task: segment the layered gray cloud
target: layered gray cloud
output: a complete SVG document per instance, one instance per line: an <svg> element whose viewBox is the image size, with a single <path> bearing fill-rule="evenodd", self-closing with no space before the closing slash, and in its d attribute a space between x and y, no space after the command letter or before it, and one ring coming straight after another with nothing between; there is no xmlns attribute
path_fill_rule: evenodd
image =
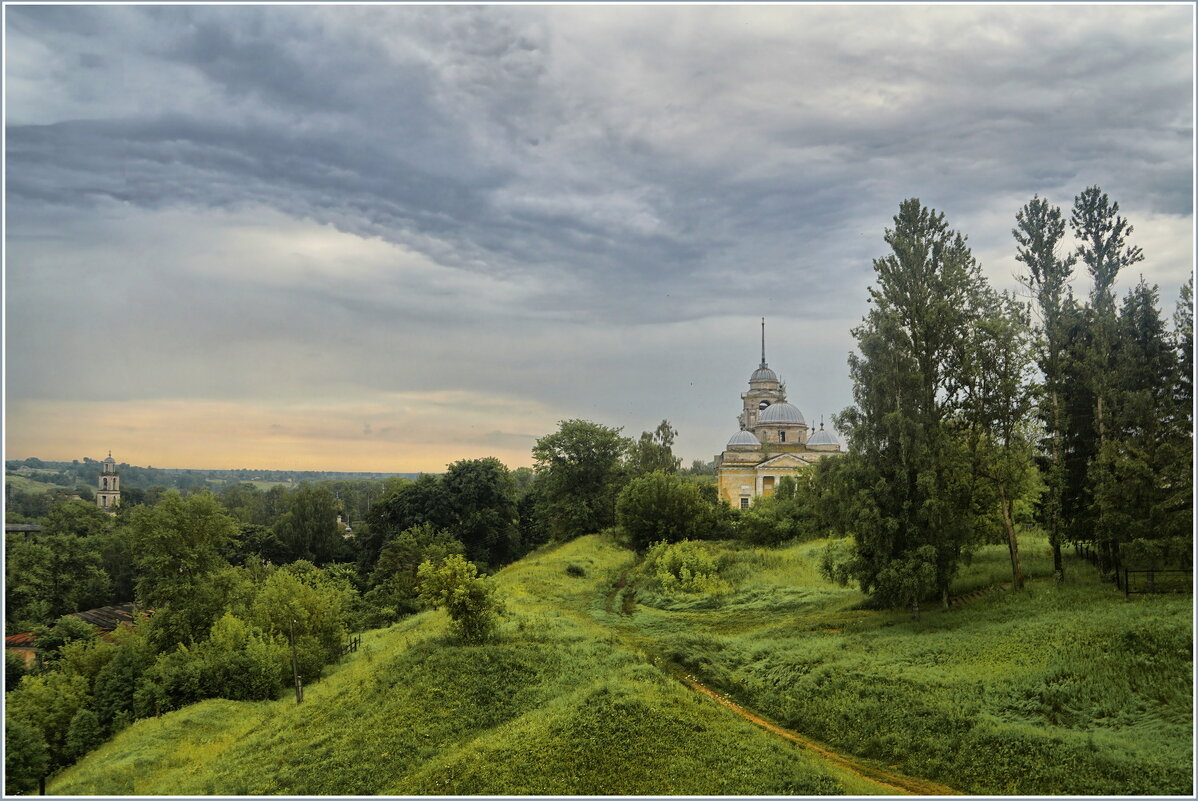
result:
<svg viewBox="0 0 1198 801"><path fill-rule="evenodd" d="M1177 6L793 7L230 7L20 6L7 9L8 398L209 398L278 404L301 394L327 398L451 390L536 402L548 417L590 416L637 429L669 416L682 431L687 457L718 451L755 358L755 318L771 317L772 354L808 414L837 411L849 402L844 363L884 228L902 198L916 196L947 213L1001 284L1015 268L1009 231L1016 209L1036 192L1066 206L1084 186L1099 183L1121 203L1149 257L1144 272L1161 283L1168 307L1190 268L1192 204L1192 9ZM98 326L112 353L94 358Z"/></svg>

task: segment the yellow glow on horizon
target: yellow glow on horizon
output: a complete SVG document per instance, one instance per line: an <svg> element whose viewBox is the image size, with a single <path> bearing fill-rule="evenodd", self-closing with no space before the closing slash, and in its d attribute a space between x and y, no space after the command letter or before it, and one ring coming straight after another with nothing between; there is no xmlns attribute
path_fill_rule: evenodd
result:
<svg viewBox="0 0 1198 801"><path fill-rule="evenodd" d="M118 461L161 468L313 470L347 472L444 472L446 465L456 460L495 456L511 469L532 464L531 449L536 437L555 431L558 419L542 407L523 401L458 393L402 393L360 402L278 404L167 400L108 402L87 401L17 402L6 413L6 457L12 459L35 457L55 461L105 457L110 450Z"/></svg>

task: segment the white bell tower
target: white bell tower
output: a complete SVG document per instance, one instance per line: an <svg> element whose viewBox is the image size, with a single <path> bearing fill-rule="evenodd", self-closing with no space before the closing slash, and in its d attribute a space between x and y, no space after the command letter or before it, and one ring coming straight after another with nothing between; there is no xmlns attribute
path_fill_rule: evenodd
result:
<svg viewBox="0 0 1198 801"><path fill-rule="evenodd" d="M102 463L102 470L96 495L96 503L99 508L115 513L115 507L120 504L119 474L115 460L114 460L110 451L108 456Z"/></svg>

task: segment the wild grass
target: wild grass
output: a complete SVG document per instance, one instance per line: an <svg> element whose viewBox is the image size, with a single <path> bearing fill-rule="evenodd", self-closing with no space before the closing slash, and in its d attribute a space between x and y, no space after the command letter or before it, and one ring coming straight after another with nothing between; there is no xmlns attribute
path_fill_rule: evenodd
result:
<svg viewBox="0 0 1198 801"><path fill-rule="evenodd" d="M133 726L49 783L51 794L810 794L882 792L884 788L769 734L685 688L661 669L670 661L778 723L855 757L976 794L1189 794L1192 783L1192 612L1188 597L1139 596L1128 601L1083 561L1068 559L1064 584L1050 579L1051 560L1043 537L1024 537L1025 591L993 591L953 610L926 609L918 622L903 612L869 611L859 590L827 584L815 569L823 542L811 542L775 549L716 544L720 575L732 590L719 596L644 591L635 555L604 535L542 549L496 575L509 612L494 643L467 647L448 640L443 613L424 613L364 635L362 647L307 691L302 707L289 698L254 704L212 700ZM953 585L956 596L1010 581L1006 546L981 549Z"/></svg>
<svg viewBox="0 0 1198 801"><path fill-rule="evenodd" d="M1022 563L1031 580L1023 592L994 592L952 611L927 610L917 622L904 612L871 612L859 608L860 594L826 584L812 569L822 543L809 543L776 551L778 561L703 615L640 607L631 622L662 645L665 654L757 710L788 726L850 753L896 765L905 772L975 793L1189 793L1192 782L1192 622L1190 598L1144 596L1128 601L1083 561L1069 559L1063 585L1051 581L1051 555L1043 538L1028 537ZM954 595L1010 581L1010 563L1005 545L982 549L954 584Z"/></svg>
<svg viewBox="0 0 1198 801"><path fill-rule="evenodd" d="M467 647L447 639L443 614L423 613L393 627L364 634L362 648L307 691L302 707L287 699L255 705L213 700L132 727L51 782L52 794L520 794L823 794L870 791L870 785L824 767L813 757L694 695L651 663L600 620L606 594L634 556L608 539L592 537L560 547L544 549L497 576L510 612L495 643Z"/></svg>

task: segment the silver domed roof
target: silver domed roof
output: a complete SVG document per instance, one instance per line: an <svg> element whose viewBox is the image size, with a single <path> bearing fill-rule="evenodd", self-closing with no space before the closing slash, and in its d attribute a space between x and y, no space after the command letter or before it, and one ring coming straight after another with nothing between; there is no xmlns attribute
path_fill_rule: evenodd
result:
<svg viewBox="0 0 1198 801"><path fill-rule="evenodd" d="M799 410L788 402L782 401L771 405L761 412L757 419L758 424L770 423L793 424L805 424L805 420Z"/></svg>
<svg viewBox="0 0 1198 801"><path fill-rule="evenodd" d="M828 431L821 429L810 436L807 442L808 446L815 445L825 445L838 446L838 442L834 436Z"/></svg>
<svg viewBox="0 0 1198 801"><path fill-rule="evenodd" d="M750 382L767 381L778 382L778 377L774 371L763 364L750 377Z"/></svg>
<svg viewBox="0 0 1198 801"><path fill-rule="evenodd" d="M727 447L742 446L746 446L759 447L761 443L750 431L742 430L736 433L728 442Z"/></svg>
<svg viewBox="0 0 1198 801"><path fill-rule="evenodd" d="M115 461L112 456L110 452L107 458L103 460L103 463L111 463L115 464Z"/></svg>

